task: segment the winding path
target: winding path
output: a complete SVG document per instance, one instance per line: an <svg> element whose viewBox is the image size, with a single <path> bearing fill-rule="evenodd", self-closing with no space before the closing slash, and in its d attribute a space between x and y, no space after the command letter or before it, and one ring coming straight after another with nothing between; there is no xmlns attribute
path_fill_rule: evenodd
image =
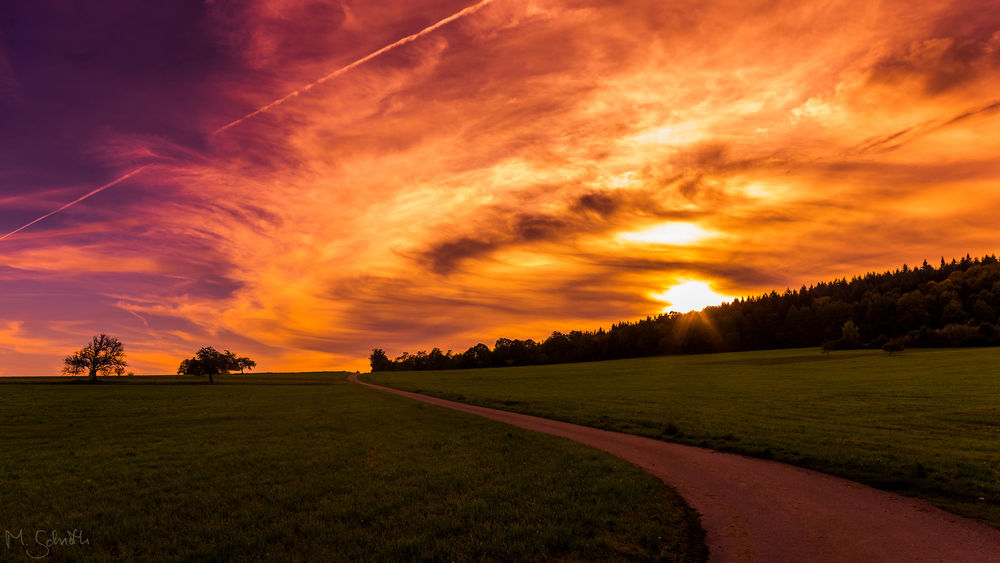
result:
<svg viewBox="0 0 1000 563"><path fill-rule="evenodd" d="M1000 562L1000 530L943 511L924 501L873 489L851 481L784 464L661 441L515 413L459 403L362 382L353 374L348 380L372 388L537 431L566 438L607 451L646 470L678 491L700 515L712 562L912 562L921 561L975 563Z"/></svg>

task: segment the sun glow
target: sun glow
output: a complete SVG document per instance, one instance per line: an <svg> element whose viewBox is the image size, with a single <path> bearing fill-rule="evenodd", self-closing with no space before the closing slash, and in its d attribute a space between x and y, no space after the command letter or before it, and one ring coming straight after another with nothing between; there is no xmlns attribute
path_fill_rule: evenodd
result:
<svg viewBox="0 0 1000 563"><path fill-rule="evenodd" d="M653 298L668 304L661 312L674 312L685 313L693 311L700 311L706 307L719 305L732 298L715 292L708 282L692 280L680 283L671 287L664 292L649 294Z"/></svg>
<svg viewBox="0 0 1000 563"><path fill-rule="evenodd" d="M682 222L667 222L639 231L619 233L618 237L624 241L672 245L681 245L690 244L711 236L709 232L694 223Z"/></svg>

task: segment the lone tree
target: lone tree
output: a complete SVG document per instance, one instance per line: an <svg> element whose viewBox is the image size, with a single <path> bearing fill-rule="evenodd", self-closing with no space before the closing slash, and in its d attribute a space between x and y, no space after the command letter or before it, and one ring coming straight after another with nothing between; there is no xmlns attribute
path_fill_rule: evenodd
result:
<svg viewBox="0 0 1000 563"><path fill-rule="evenodd" d="M65 358L65 366L62 372L69 375L79 375L86 372L92 381L97 381L97 374L108 375L112 373L123 373L126 366L125 353L121 341L102 333L94 337L90 343L82 349Z"/></svg>
<svg viewBox="0 0 1000 563"><path fill-rule="evenodd" d="M212 347L202 347L193 358L183 360L178 369L178 375L208 375L210 383L214 383L214 376L220 374L227 374L232 370L240 370L242 374L244 369L251 369L256 366L256 362L247 357L238 358L234 353L228 350L220 352Z"/></svg>

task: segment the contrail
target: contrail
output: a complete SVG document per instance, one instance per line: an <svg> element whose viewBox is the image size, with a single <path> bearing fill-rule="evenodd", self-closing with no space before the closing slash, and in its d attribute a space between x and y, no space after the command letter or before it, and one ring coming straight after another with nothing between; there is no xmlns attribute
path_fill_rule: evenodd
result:
<svg viewBox="0 0 1000 563"><path fill-rule="evenodd" d="M259 114L267 111L311 89L343 74L375 58L400 46L407 44L440 28L454 21L474 13L493 2L493 0L483 0L478 3L460 11L418 32L403 38L368 55L334 71L327 75L263 106L248 114L217 129L214 133L217 134L237 125Z"/></svg>
<svg viewBox="0 0 1000 563"><path fill-rule="evenodd" d="M135 169L120 177L95 189L76 199L2 236L0 236L0 241L4 240L13 235L43 220L68 208L86 199L129 178L143 171L149 165L145 165Z"/></svg>
<svg viewBox="0 0 1000 563"><path fill-rule="evenodd" d="M343 74L383 54L426 35L450 23L475 13L495 0L482 0L476 4L463 9L414 34L405 37L366 56L336 70L325 76L263 106L248 114L217 129L213 134L217 134L237 125L259 114L267 111L311 89ZM139 173L149 165L137 168L118 178L93 190L71 202L20 227L0 237L1 241L104 190L113 186Z"/></svg>

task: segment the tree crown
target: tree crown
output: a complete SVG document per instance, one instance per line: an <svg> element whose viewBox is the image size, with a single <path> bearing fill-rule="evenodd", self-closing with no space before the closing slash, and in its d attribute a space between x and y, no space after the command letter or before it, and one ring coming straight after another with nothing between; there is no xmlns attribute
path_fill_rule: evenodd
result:
<svg viewBox="0 0 1000 563"><path fill-rule="evenodd" d="M96 379L97 374L108 375L112 373L124 372L126 365L124 347L119 339L102 333L93 337L91 342L80 350L65 358L63 372L72 375L78 375L85 372L92 378Z"/></svg>

